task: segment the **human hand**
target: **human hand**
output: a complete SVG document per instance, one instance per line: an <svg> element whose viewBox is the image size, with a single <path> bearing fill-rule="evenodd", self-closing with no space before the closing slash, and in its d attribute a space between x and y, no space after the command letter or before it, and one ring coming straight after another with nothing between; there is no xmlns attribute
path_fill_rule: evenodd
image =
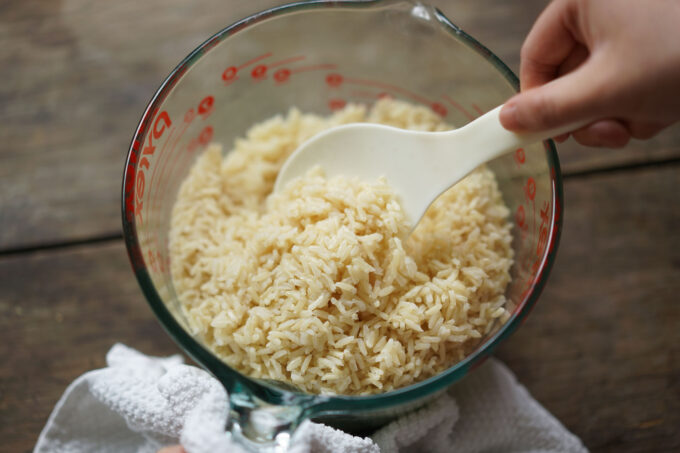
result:
<svg viewBox="0 0 680 453"><path fill-rule="evenodd" d="M516 131L539 131L583 121L591 121L588 125L572 133L577 142L589 146L623 147L630 138L648 139L680 118L680 0L554 0L537 19L522 48L520 71L521 93L510 99L501 110L500 119L505 128ZM569 138L566 134L556 138L560 142Z"/></svg>

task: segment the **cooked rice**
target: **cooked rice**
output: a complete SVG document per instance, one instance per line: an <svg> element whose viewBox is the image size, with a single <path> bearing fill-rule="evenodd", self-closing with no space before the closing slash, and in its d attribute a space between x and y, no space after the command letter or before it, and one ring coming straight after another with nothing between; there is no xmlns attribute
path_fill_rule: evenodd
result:
<svg viewBox="0 0 680 453"><path fill-rule="evenodd" d="M492 171L481 167L438 199L409 238L409 225L395 195L385 180L363 181L347 177L326 178L318 167L288 185L282 193L271 194L276 175L288 155L303 141L322 130L343 123L366 121L419 130L444 130L448 128L431 110L392 100L381 100L370 110L353 104L327 118L291 110L286 117L278 116L251 127L244 139L237 140L233 151L223 157L221 146L212 144L197 161L182 186L171 217L170 248L173 280L185 315L195 334L226 363L249 376L288 382L309 393L357 395L389 391L435 375L464 358L497 321L506 321L505 294L512 258L509 212L503 202Z"/></svg>

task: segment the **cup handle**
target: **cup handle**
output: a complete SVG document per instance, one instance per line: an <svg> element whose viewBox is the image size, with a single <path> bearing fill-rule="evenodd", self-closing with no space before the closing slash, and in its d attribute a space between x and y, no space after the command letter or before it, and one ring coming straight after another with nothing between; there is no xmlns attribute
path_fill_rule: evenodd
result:
<svg viewBox="0 0 680 453"><path fill-rule="evenodd" d="M232 434L232 440L249 451L263 453L282 453L288 450L293 434L301 422L307 418L303 403L294 403L290 405L277 405L268 403L255 396L245 388L238 387L229 392L230 411L227 429Z"/></svg>

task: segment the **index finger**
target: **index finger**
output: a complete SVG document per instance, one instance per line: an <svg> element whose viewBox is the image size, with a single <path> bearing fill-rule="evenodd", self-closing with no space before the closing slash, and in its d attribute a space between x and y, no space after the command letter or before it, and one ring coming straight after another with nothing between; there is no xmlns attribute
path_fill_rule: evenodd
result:
<svg viewBox="0 0 680 453"><path fill-rule="evenodd" d="M578 32L577 15L577 6L575 0L554 0L539 16L525 40L521 50L520 79L522 91L542 85L554 79L558 74L559 68L577 46L583 40Z"/></svg>

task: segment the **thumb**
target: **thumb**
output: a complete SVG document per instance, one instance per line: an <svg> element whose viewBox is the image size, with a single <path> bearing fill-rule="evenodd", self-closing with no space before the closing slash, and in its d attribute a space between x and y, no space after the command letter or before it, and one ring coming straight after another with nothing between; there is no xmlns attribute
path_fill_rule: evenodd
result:
<svg viewBox="0 0 680 453"><path fill-rule="evenodd" d="M520 93L506 102L500 113L501 124L507 129L514 131L526 131L537 132L564 126L574 123L581 123L597 119L603 115L602 90L602 77L603 71L598 71L597 65L591 61L584 64L572 72L551 81L545 84Z"/></svg>

